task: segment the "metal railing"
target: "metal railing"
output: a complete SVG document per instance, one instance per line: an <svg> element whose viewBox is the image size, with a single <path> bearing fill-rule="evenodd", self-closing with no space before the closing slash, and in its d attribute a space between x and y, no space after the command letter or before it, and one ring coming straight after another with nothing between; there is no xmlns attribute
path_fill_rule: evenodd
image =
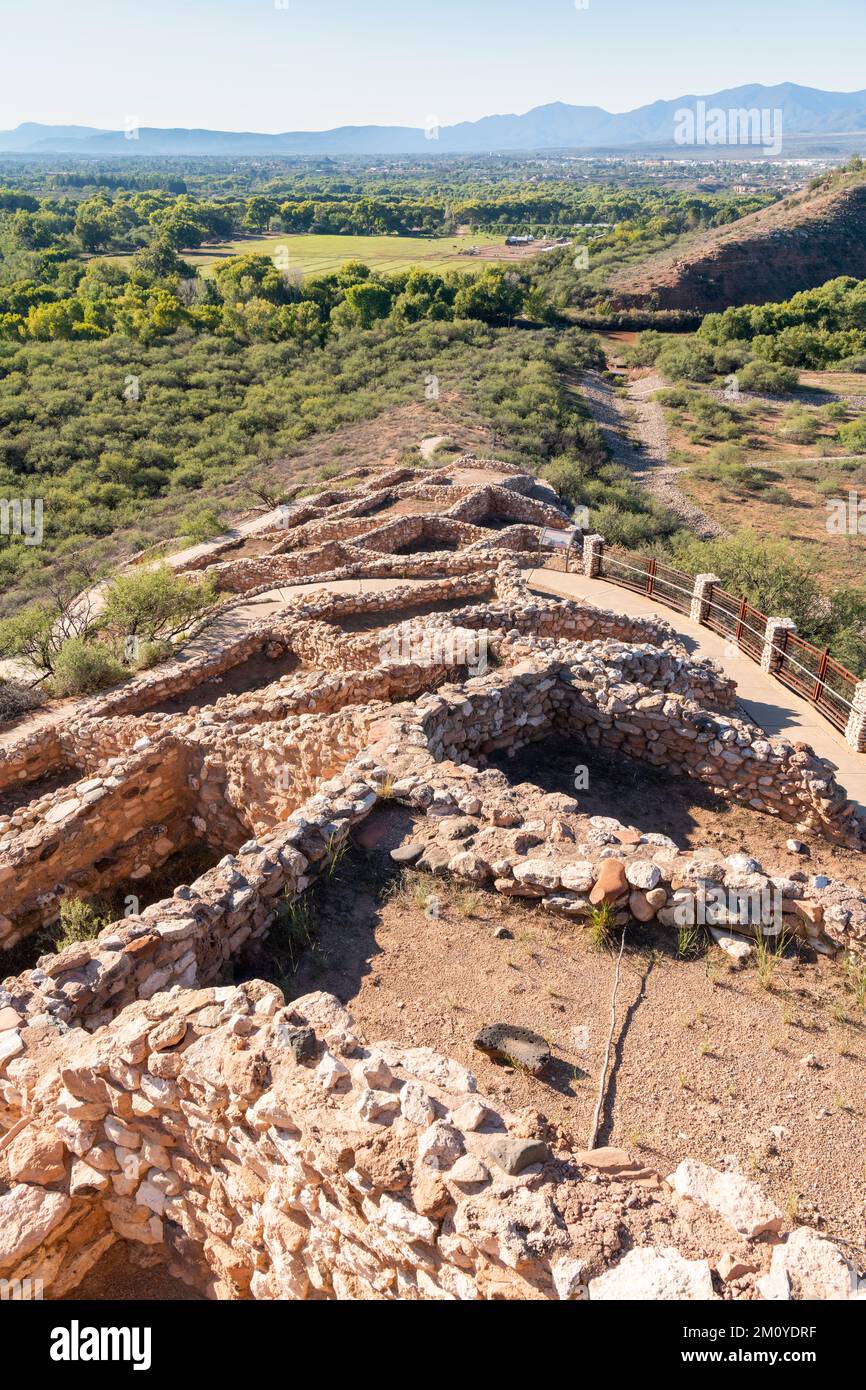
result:
<svg viewBox="0 0 866 1390"><path fill-rule="evenodd" d="M750 658L761 662L767 647L767 616L744 599L728 593L717 585L709 585L698 596L693 577L662 562L618 547L602 546L599 558L598 576L620 586L649 596L682 613L691 613L693 601L699 601L702 623L731 641ZM785 685L810 703L833 725L844 732L851 714L858 677L833 658L827 649L819 649L792 632L783 628L775 631L770 659L770 672Z"/></svg>

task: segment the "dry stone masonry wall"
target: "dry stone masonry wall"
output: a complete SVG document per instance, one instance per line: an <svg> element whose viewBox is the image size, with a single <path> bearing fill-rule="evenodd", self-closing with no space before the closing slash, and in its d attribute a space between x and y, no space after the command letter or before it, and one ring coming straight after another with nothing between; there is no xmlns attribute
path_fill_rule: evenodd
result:
<svg viewBox="0 0 866 1390"><path fill-rule="evenodd" d="M522 572L539 564L542 527L568 527L552 493L515 467L465 456L432 471L350 469L324 493L294 501L264 538L268 551L248 559L223 540L193 562L229 597L176 659L4 741L0 754L0 791L14 792L14 808L0 815L0 949L23 941L56 917L64 900L144 880L181 849L205 844L220 860L189 884L4 980L0 989L0 1278L41 1279L50 1298L70 1292L119 1239L214 1298L377 1299L852 1297L858 1275L836 1246L805 1226L792 1230L750 1179L689 1160L665 1177L615 1149L581 1151L536 1113L509 1114L480 1094L468 1070L428 1049L364 1041L337 1000L322 994L287 1001L273 984L223 985L227 968L323 875L373 808L391 801L410 811L413 831L393 857L578 923L608 904L617 923L699 924L741 960L759 935L792 934L818 953L866 954L866 898L827 876L765 867L749 856L682 852L670 838L583 813L579 799L512 784L490 759L555 734L573 741L575 754L597 747L690 777L747 806L863 851L866 829L829 767L806 746L766 737L734 716L735 685L712 663L691 658L670 626L530 594ZM245 662L295 662L272 682L244 689ZM259 593L274 601L266 620L249 607ZM358 579L349 590L305 587ZM39 795L44 777L63 784Z"/></svg>

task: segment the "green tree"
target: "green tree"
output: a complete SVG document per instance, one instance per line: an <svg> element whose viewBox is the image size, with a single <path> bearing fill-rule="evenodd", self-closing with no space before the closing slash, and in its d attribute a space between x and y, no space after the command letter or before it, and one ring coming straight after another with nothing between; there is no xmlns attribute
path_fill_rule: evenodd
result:
<svg viewBox="0 0 866 1390"><path fill-rule="evenodd" d="M257 231L269 230L271 221L278 214L279 206L275 201L267 197L257 195L247 199L243 220L244 227L250 230Z"/></svg>
<svg viewBox="0 0 866 1390"><path fill-rule="evenodd" d="M100 616L100 627L115 638L136 637L143 641L155 641L175 637L216 600L213 581L195 583L166 564L152 569L115 577L106 590L104 607Z"/></svg>

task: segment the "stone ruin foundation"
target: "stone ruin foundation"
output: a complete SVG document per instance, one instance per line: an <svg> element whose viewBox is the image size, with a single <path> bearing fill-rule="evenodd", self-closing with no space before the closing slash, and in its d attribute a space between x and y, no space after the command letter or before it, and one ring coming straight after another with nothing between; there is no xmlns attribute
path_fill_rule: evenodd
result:
<svg viewBox="0 0 866 1390"><path fill-rule="evenodd" d="M772 897L779 925L814 951L862 958L866 944L866 898L848 884L765 867L750 857L684 853L665 834L628 834L604 816L581 822L578 798L543 794L522 805L490 758L554 736L620 756L683 774L744 805L863 852L866 827L827 764L806 746L768 737L735 715L735 686L713 663L691 659L669 626L531 594L523 574L538 565L540 528L566 525L553 497L542 499L536 481L503 463L465 458L435 473L377 472L288 508L265 555L235 556L236 542L216 546L189 571L217 579L220 621L237 612L238 631L221 644L192 643L173 660L77 706L61 723L22 730L0 748L0 791L11 795L0 821L0 947L20 946L57 917L63 900L134 885L194 844L209 847L219 862L171 895L36 963L0 985L0 1278L41 1280L48 1298L71 1293L118 1240L214 1299L845 1298L858 1295L860 1273L840 1247L806 1226L784 1231L785 1219L752 1180L690 1160L662 1175L615 1148L581 1149L534 1113L510 1114L480 1094L469 1070L429 1049L361 1039L341 1002L323 992L287 1000L272 983L223 984L227 968L323 875L373 808L393 802L413 810L419 828L400 860L529 903L578 927L605 904L618 924L695 921L741 946L768 928L749 905ZM254 659L289 665L274 681L196 704L195 692ZM289 589L271 617L243 622L244 603ZM52 777L61 784L27 802L27 788ZM359 579L359 587L305 590L306 584ZM188 696L188 707L171 714L160 707Z"/></svg>

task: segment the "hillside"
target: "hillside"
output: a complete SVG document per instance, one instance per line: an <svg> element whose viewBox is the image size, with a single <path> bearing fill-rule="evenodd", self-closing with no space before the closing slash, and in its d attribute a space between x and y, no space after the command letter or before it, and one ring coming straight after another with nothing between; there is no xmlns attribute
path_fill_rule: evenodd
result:
<svg viewBox="0 0 866 1390"><path fill-rule="evenodd" d="M811 191L798 192L779 203L751 214L732 224L696 236L693 241L613 276L610 286L612 303L618 308L696 309L708 313L728 306L782 300L803 289L812 288L840 275L866 277L866 175L862 173L834 177Z"/></svg>

